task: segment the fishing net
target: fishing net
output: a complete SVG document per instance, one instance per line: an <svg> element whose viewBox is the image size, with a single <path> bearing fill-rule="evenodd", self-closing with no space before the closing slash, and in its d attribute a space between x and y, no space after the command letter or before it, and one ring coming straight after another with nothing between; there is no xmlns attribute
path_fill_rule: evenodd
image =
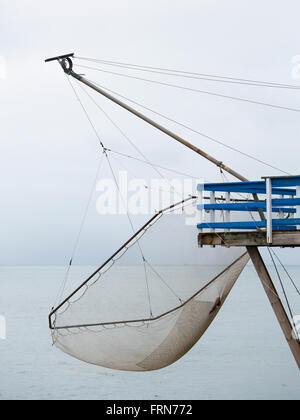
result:
<svg viewBox="0 0 300 420"><path fill-rule="evenodd" d="M249 260L248 254L241 248L198 248L196 223L187 223L195 206L190 198L184 202L158 213L88 279L68 298L51 313L50 319L53 341L56 347L76 358L89 363L119 370L144 371L159 369L168 366L180 358L193 347L203 334L217 314L231 289Z"/></svg>

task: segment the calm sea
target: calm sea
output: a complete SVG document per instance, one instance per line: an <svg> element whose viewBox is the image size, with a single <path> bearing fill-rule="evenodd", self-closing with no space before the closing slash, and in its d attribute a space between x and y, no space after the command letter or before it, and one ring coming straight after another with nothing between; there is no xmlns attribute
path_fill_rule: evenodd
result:
<svg viewBox="0 0 300 420"><path fill-rule="evenodd" d="M0 339L0 399L183 399L300 399L300 375L259 281L252 267L248 266L235 286L215 321L203 337L187 355L173 365L160 371L140 373L114 371L85 364L62 353L51 345L47 316L56 296L63 274L63 267L0 267L0 315L6 318L6 340ZM300 267L289 267L295 279L300 279ZM299 300L295 300L294 305L300 314Z"/></svg>

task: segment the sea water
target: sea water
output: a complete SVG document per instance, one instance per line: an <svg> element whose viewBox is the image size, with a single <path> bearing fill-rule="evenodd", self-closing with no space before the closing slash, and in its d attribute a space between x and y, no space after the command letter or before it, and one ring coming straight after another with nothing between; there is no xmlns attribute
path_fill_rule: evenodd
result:
<svg viewBox="0 0 300 420"><path fill-rule="evenodd" d="M295 363L258 278L252 267L248 266L239 279L214 322L201 339L188 354L174 364L159 371L145 372L120 372L86 364L70 357L52 346L47 317L58 291L64 272L63 267L0 267L0 321L5 323L6 331L0 338L0 399L135 399L169 400L179 399L300 399L300 378L299 371ZM299 285L300 267L290 267ZM294 306L300 315L299 299L294 301ZM174 276L179 271L174 267Z"/></svg>

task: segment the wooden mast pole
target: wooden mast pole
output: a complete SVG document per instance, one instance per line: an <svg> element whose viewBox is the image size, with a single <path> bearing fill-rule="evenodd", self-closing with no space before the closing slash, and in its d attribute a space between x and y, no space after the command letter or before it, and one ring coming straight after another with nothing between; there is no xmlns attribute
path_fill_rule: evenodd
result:
<svg viewBox="0 0 300 420"><path fill-rule="evenodd" d="M249 180L243 176L212 156L208 154L191 143L136 110L110 94L98 86L73 71L73 65L72 58L75 54L69 54L48 59L45 62L54 61L58 61L62 67L65 73L71 76L131 113L195 152L211 162L221 169L243 182L247 182ZM252 246L247 248L249 254L259 276L263 286L284 334L287 340L293 355L300 370L300 341L293 338L293 328L279 297L269 274L257 247ZM265 220L264 212L259 208L260 217ZM253 194L255 200L258 201L258 194Z"/></svg>

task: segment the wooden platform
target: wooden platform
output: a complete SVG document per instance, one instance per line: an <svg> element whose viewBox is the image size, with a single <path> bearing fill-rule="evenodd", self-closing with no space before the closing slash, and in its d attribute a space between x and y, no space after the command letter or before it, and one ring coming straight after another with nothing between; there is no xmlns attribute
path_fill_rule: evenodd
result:
<svg viewBox="0 0 300 420"><path fill-rule="evenodd" d="M218 246L234 247L257 246L286 247L300 247L300 231L273 231L273 235L272 244L267 244L266 236L266 232L262 231L256 231L248 232L242 231L240 232L207 232L198 234L198 243L200 247L209 245Z"/></svg>

